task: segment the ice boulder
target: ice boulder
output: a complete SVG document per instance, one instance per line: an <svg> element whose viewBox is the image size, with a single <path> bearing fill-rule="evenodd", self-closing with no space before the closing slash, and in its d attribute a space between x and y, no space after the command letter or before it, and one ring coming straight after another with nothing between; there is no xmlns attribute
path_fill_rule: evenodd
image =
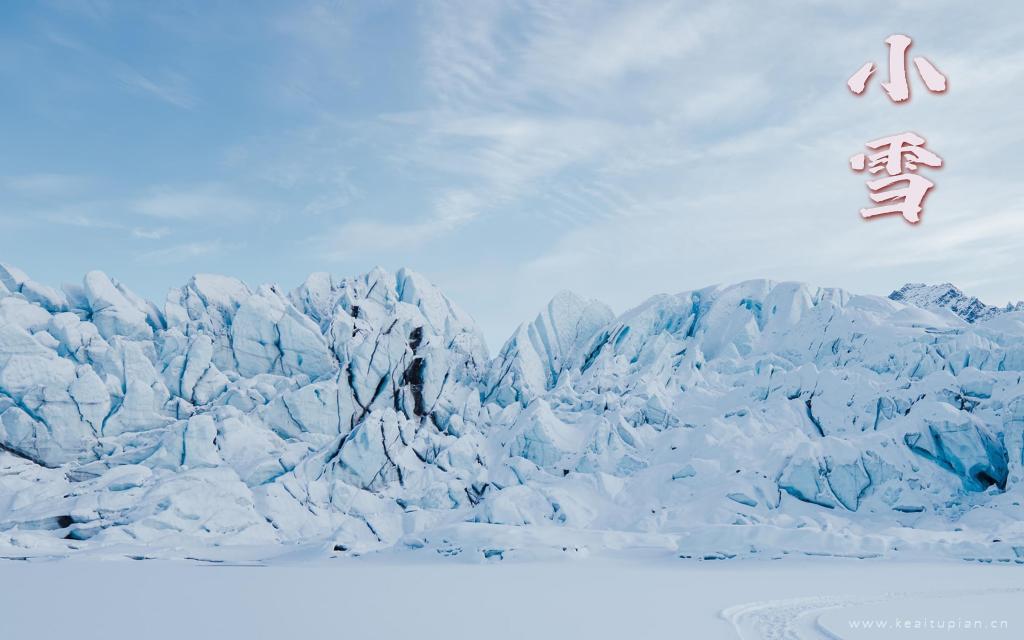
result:
<svg viewBox="0 0 1024 640"><path fill-rule="evenodd" d="M116 336L137 340L147 340L153 338L153 328L150 323L152 319L150 310L142 306L139 300L101 271L91 271L84 277L84 291L92 323L96 326L102 336L108 340Z"/></svg>
<svg viewBox="0 0 1024 640"><path fill-rule="evenodd" d="M9 293L18 293L31 303L37 304L48 312L55 313L63 311L69 307L65 295L49 286L34 281L24 272L12 266L0 263L0 292L4 289Z"/></svg>
<svg viewBox="0 0 1024 640"><path fill-rule="evenodd" d="M1000 439L985 426L964 412L958 411L947 405L937 405L932 414L923 419L924 424L921 429L906 434L904 440L911 450L959 477L967 491L983 491L994 485L1000 489L1005 489L1008 475L1008 453Z"/></svg>
<svg viewBox="0 0 1024 640"><path fill-rule="evenodd" d="M110 407L110 400L105 386L89 365L77 365L57 355L53 350L42 345L30 334L18 326L0 326L0 428L0 445L47 466L54 466L74 460L86 460L94 457L93 445Z"/></svg>
<svg viewBox="0 0 1024 640"><path fill-rule="evenodd" d="M524 404L554 387L562 372L577 364L581 349L597 332L614 319L612 311L604 304L594 300L585 300L567 290L556 295L539 315L531 322L520 326L505 345L488 373L486 397L504 406L516 402Z"/></svg>

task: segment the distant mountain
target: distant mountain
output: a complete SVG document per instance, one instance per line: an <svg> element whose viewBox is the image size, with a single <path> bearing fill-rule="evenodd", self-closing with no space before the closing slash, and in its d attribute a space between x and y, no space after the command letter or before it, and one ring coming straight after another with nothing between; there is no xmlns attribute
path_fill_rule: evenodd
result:
<svg viewBox="0 0 1024 640"><path fill-rule="evenodd" d="M1024 311L1024 301L1000 307L985 304L976 297L966 295L957 287L949 283L930 285L919 283L909 283L889 295L890 299L914 305L929 310L948 310L970 323L989 319L1005 312Z"/></svg>

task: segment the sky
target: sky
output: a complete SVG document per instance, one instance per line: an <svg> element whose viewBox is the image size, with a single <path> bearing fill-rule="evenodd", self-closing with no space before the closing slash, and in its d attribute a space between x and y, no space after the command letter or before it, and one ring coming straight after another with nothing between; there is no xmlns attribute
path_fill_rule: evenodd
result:
<svg viewBox="0 0 1024 640"><path fill-rule="evenodd" d="M1024 298L1024 118L1024 5L1017 0L985 2L678 1L596 2L509 0L327 2L195 1L147 3L107 0L8 1L0 7L0 259L51 285L74 281L99 268L154 301L198 271L296 287L313 271L355 276L377 266L419 270L477 319L492 351L562 288L603 300L619 313L654 295L755 278L794 280L882 295L906 282L952 282L993 305ZM857 211L870 205L864 175L849 171L848 159L872 139L906 131L918 132L945 167L920 171L935 183L918 226L892 216L862 222ZM911 101L895 105L883 95L889 34L912 36L911 55L924 55L950 79L947 93L930 95L911 65ZM845 81L868 60L881 66L863 96L850 94Z"/></svg>

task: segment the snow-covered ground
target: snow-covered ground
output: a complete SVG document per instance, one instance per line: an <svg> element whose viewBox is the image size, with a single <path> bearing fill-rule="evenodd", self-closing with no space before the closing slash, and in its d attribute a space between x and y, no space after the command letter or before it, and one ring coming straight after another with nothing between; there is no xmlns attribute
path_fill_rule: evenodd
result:
<svg viewBox="0 0 1024 640"><path fill-rule="evenodd" d="M36 638L194 640L209 638L296 639L326 638L571 639L868 638L1019 638L1024 631L1024 573L1018 565L953 562L921 562L807 558L717 561L679 560L655 553L539 561L467 561L424 552L387 553L376 556L327 558L310 550L261 562L239 561L218 563L177 560L108 560L82 555L58 561L0 562L0 638ZM924 628L857 629L881 621L889 625L921 622ZM951 631L938 628L951 620L961 626ZM984 629L963 628L978 621Z"/></svg>

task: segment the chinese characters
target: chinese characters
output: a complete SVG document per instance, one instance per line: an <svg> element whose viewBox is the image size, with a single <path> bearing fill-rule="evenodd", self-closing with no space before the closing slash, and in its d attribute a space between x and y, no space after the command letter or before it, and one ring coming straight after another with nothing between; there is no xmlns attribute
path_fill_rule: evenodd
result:
<svg viewBox="0 0 1024 640"><path fill-rule="evenodd" d="M908 36L896 34L889 37L885 42L890 46L889 59L889 80L881 85L893 102L902 102L910 98L910 90L907 63L907 51L913 42ZM946 91L946 77L926 58L917 55L913 61L927 88L934 93L942 93ZM853 94L860 95L865 91L867 81L875 71L875 63L867 62L846 82Z"/></svg>
<svg viewBox="0 0 1024 640"><path fill-rule="evenodd" d="M890 214L900 214L908 223L919 223L925 197L934 186L933 182L916 173L919 167L940 168L944 163L940 157L925 147L925 139L913 132L905 132L871 141L865 145L875 153L860 153L850 157L850 168L857 172L867 172L873 175L885 174L866 183L870 198L878 206L860 209L860 215L865 219ZM899 103L910 99L910 87L906 60L908 50L912 42L908 36L896 34L886 39L889 49L889 80L881 85L893 102ZM946 92L947 78L926 58L918 56L912 59L927 89L934 93ZM854 94L860 95L865 91L867 83L875 71L875 64L869 62L864 65L848 80L847 85Z"/></svg>

